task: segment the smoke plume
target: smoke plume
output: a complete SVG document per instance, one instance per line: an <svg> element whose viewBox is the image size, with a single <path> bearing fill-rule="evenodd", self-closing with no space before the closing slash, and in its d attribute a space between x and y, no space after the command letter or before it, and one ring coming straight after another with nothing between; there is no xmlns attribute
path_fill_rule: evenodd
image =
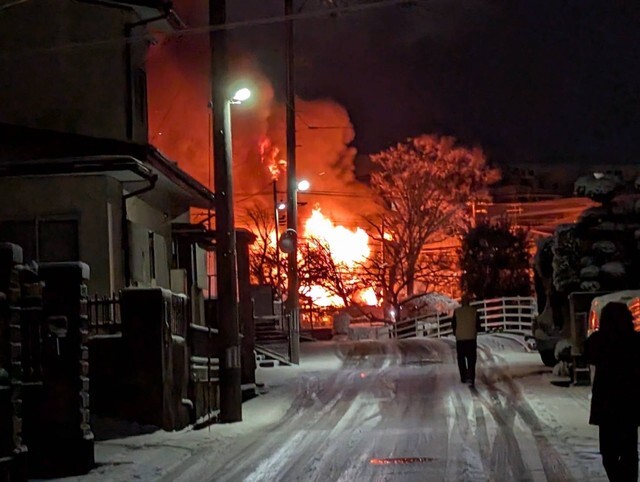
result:
<svg viewBox="0 0 640 482"><path fill-rule="evenodd" d="M171 37L152 46L147 59L149 114L149 141L204 185L212 189L212 121L210 107L210 67L208 37L204 35L189 35L182 37ZM297 179L309 179L312 192L299 194L301 220L311 215L311 208L319 205L324 213L340 224L352 224L369 201L368 190L355 181L353 173L355 150L350 144L356 136L348 114L343 106L330 99L310 100L297 98L296 103ZM256 61L249 54L234 52L231 57L233 78L246 80L252 91L252 98L241 105L232 105L233 172L236 207L239 211L259 200L268 207L272 204L273 180L277 179L278 198L286 200L286 152L285 105L276 100L271 82L260 70Z"/></svg>

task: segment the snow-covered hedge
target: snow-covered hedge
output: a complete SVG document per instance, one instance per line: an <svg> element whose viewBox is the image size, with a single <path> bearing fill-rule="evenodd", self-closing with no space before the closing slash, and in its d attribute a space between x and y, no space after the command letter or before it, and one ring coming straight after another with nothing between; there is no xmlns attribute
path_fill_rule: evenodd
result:
<svg viewBox="0 0 640 482"><path fill-rule="evenodd" d="M581 177L574 183L574 192L577 196L590 198L598 202L605 202L613 198L623 185L622 181L616 176L608 174L593 174Z"/></svg>

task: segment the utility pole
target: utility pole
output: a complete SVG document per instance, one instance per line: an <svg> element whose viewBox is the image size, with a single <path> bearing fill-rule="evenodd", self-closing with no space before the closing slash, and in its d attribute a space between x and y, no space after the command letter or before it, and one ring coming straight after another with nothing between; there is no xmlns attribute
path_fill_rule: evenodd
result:
<svg viewBox="0 0 640 482"><path fill-rule="evenodd" d="M232 186L232 170L231 105L228 91L228 54L226 29L210 31L211 65L211 93L213 117L214 183L215 192L216 250L217 309L220 344L220 420L224 423L242 421L242 407L238 291L238 283L236 261L236 242ZM211 25L223 25L226 21L226 0L209 0L209 19Z"/></svg>
<svg viewBox="0 0 640 482"><path fill-rule="evenodd" d="M282 298L282 294L280 291L281 279L279 237L280 237L279 230L279 211L277 185L277 179L273 178L272 183L273 195L274 217L275 243L276 273L276 293L278 293L278 298L281 302Z"/></svg>
<svg viewBox="0 0 640 482"><path fill-rule="evenodd" d="M288 286L287 311L289 316L290 358L292 363L299 364L300 354L300 339L299 298L298 293L299 283L297 259L298 248L297 205L296 145L295 116L294 65L294 44L293 40L294 28L294 22L289 18L286 22L286 71L287 75L286 86L287 95L286 124L287 168L287 228L296 232L293 241L293 250L288 255ZM285 17L293 14L293 0L285 0Z"/></svg>

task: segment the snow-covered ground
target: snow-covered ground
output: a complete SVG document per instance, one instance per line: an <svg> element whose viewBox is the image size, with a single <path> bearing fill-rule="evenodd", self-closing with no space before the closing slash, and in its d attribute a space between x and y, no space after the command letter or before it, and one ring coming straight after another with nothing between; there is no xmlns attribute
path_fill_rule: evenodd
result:
<svg viewBox="0 0 640 482"><path fill-rule="evenodd" d="M242 423L169 433L164 431L96 443L97 468L86 476L64 479L83 481L207 481L334 481L415 481L605 481L597 446L597 428L587 425L590 387L559 387L551 384L552 374L541 363L537 353L529 353L521 341L487 334L479 338L479 363L475 392L459 382L453 340L435 339L304 344L301 366L259 369L258 378L268 392L244 404Z"/></svg>

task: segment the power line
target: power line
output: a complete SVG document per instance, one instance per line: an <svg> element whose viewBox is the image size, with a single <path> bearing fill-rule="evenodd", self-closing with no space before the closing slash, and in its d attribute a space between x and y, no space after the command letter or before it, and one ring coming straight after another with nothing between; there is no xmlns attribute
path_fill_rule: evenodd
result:
<svg viewBox="0 0 640 482"><path fill-rule="evenodd" d="M301 20L343 14L347 14L375 8L381 8L396 5L406 5L411 6L417 3L426 3L426 0L379 0L374 2L363 4L330 8L308 12L300 12L287 15L281 15L270 17L232 22L227 22L220 25L208 25L182 29L165 35L165 37L179 37L187 35L196 35L218 31L276 24L291 20ZM46 48L0 53L0 58L7 58L31 55L36 55L62 51L70 51L81 49L97 48L106 46L140 42L153 40L155 36L151 33L147 33L123 38L122 37L83 42L75 42Z"/></svg>
<svg viewBox="0 0 640 482"><path fill-rule="evenodd" d="M369 199L372 199L372 196L360 194L343 192L339 191L306 191L300 194L318 196L345 197L346 198Z"/></svg>

